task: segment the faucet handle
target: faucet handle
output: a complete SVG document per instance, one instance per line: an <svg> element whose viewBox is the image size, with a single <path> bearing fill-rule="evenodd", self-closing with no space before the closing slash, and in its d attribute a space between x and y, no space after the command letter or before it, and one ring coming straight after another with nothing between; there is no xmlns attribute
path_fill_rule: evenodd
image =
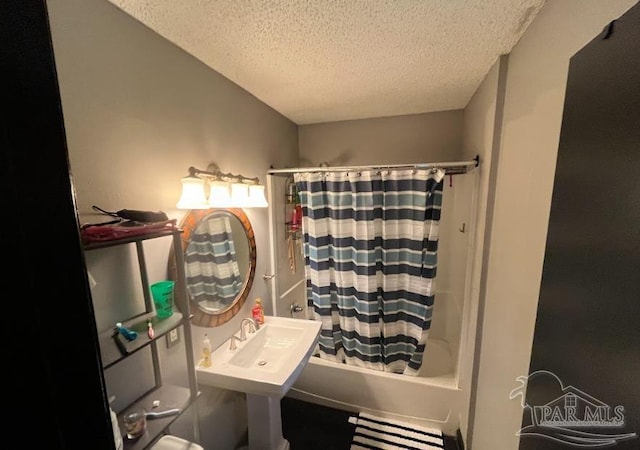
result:
<svg viewBox="0 0 640 450"><path fill-rule="evenodd" d="M234 333L230 338L230 345L229 349L233 351L237 349L237 346L236 341L241 341L240 337L239 339Z"/></svg>
<svg viewBox="0 0 640 450"><path fill-rule="evenodd" d="M260 326L257 320L253 319L255 318L248 317L247 319L248 319L250 325L250 329L249 333L252 333L256 331L260 328Z"/></svg>
<svg viewBox="0 0 640 450"><path fill-rule="evenodd" d="M240 338L238 338L242 341L246 340L246 338L245 323L248 322L250 327L249 333L253 333L259 329L259 325L257 323L254 319L250 317L247 317L242 319L240 327Z"/></svg>

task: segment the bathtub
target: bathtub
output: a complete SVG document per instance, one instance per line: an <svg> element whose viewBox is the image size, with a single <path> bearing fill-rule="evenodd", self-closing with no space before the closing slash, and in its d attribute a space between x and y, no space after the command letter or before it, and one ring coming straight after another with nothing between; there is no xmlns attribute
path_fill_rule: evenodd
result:
<svg viewBox="0 0 640 450"><path fill-rule="evenodd" d="M454 369L454 363L448 342L442 339L430 338L425 353L424 362L418 377L383 372L336 363L313 356L292 388L286 396L293 398L325 406L356 412L365 412L382 417L410 422L419 425L441 429L445 434L454 435L459 427L461 410L464 399L458 385Z"/></svg>

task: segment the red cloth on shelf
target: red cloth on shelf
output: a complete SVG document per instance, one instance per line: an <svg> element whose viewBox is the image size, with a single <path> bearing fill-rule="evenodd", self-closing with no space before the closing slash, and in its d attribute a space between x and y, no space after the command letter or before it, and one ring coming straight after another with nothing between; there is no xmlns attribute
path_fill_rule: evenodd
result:
<svg viewBox="0 0 640 450"><path fill-rule="evenodd" d="M137 236L156 232L164 230L171 230L176 228L176 219L172 219L167 221L146 223L136 222L134 223L128 222L104 225L86 225L81 228L81 237L84 243L101 242L126 238L132 236Z"/></svg>

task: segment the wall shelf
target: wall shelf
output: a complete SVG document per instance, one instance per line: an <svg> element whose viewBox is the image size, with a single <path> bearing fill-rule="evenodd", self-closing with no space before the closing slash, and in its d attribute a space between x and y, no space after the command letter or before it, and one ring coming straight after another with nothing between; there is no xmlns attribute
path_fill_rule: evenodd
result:
<svg viewBox="0 0 640 450"><path fill-rule="evenodd" d="M141 397L122 408L117 416L125 450L140 450L147 449L168 432L169 426L188 409L193 410L193 432L196 442L199 438L197 407L190 408L200 395L197 386L193 348L190 307L186 293L174 293L175 308L173 314L165 319L158 319L152 299L146 265L143 241L151 239L171 237L177 265L175 290L186 289L183 254L181 241L183 230L172 226L163 228L150 226L146 228L142 227L120 238L85 242L83 250L94 251L110 247L126 245L134 245L136 249L145 308L144 312L122 320L123 326L138 333L136 339L129 341L117 331L115 327L99 334L100 351L103 370L113 367L144 348L149 348L155 381ZM182 327L186 363L185 368L188 387L178 386L163 382L161 354L158 347L158 341L164 338L170 331ZM143 406L147 412L160 411L177 408L181 411L177 414L161 418L147 418L147 427L144 434L133 440L127 438L123 421L123 416L135 406ZM148 321L151 321L154 332L154 338L148 338ZM153 408L153 403L156 399L159 403L158 408Z"/></svg>
<svg viewBox="0 0 640 450"><path fill-rule="evenodd" d="M129 341L114 330L101 333L99 337L103 368L107 369L130 355L163 337L172 330L184 324L185 320L180 312L175 312L169 318L162 320L158 320L154 313L146 313L141 315L134 319L123 322L123 326L138 333L138 337L134 341ZM151 320L154 331L154 339L149 339L147 333L147 320Z"/></svg>
<svg viewBox="0 0 640 450"><path fill-rule="evenodd" d="M174 227L166 227L166 229L161 229L149 230L143 234L128 236L116 239L89 242L84 244L84 250L87 251L110 247L118 246L131 243L135 243L151 239L170 236L179 236L183 233L181 229Z"/></svg>

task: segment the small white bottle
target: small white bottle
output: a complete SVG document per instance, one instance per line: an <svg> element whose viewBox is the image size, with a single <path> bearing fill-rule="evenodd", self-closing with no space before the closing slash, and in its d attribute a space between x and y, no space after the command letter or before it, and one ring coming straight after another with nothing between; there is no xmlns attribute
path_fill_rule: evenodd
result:
<svg viewBox="0 0 640 450"><path fill-rule="evenodd" d="M115 400L115 396L111 396L109 399L109 407L110 415L112 423L112 426L116 448L116 450L123 450L123 439L119 427L117 417L115 413L111 407L111 403Z"/></svg>
<svg viewBox="0 0 640 450"><path fill-rule="evenodd" d="M202 345L202 363L203 367L210 367L211 365L211 345L208 337L206 333L205 333Z"/></svg>

